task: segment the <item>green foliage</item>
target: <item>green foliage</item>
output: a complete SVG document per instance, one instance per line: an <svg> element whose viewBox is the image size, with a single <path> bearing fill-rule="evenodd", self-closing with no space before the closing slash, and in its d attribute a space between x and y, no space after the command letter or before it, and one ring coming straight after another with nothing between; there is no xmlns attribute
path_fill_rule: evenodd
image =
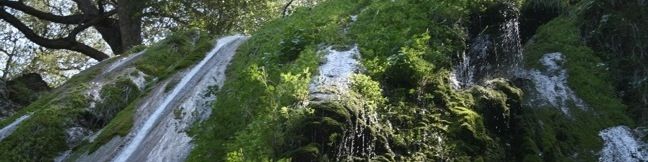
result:
<svg viewBox="0 0 648 162"><path fill-rule="evenodd" d="M415 43L410 47L403 47L399 53L388 58L388 67L385 72L385 79L390 87L403 88L409 89L414 88L420 85L419 82L425 79L426 76L433 72L434 66L435 65L421 58L425 53L426 55L428 51L427 44L426 44L430 37L426 33L419 39L415 39Z"/></svg>
<svg viewBox="0 0 648 162"><path fill-rule="evenodd" d="M240 48L228 70L224 87L217 92L219 98L214 104L214 116L195 127L191 133L196 135L197 145L190 156L189 161L223 160L244 161L281 160L332 159L334 155L332 149L342 137L341 131L349 128L348 121L359 120L361 114L374 112L380 115L378 123L367 123L360 126L372 130L366 137L376 137L380 149L378 157L395 160L420 160L503 159L502 144L491 138L482 115L474 109L476 101L471 93L453 90L449 82L450 57L464 50L466 37L462 21L472 8L479 8L466 1L352 1L332 0L324 2L311 10L298 10L291 16L268 24ZM319 104L303 107L303 103L308 99L308 85L321 57L315 52L328 45L344 49L355 42L359 46L368 75L354 75L351 88L353 92L339 103ZM506 104L511 104L508 99L519 100L519 96L504 90L498 90L498 100L506 98ZM395 92L393 87L402 87L401 81L410 85ZM351 22L349 16L357 14L357 21ZM394 155L385 149L384 145L390 145Z"/></svg>
<svg viewBox="0 0 648 162"><path fill-rule="evenodd" d="M41 92L35 91L31 89L22 81L14 81L13 84L12 84L8 86L10 99L14 102L18 103L19 104L28 104L36 100L45 92Z"/></svg>
<svg viewBox="0 0 648 162"><path fill-rule="evenodd" d="M65 128L67 128L72 124L70 121L80 117L82 112L81 110L87 106L85 98L82 92L84 86L81 86L59 95L53 98L46 98L50 99L47 104L39 105L43 102L36 102L33 109L41 110L33 113L29 119L21 123L14 133L5 139L0 144L0 154L2 158L12 161L39 161L50 160L60 152L68 148L65 137Z"/></svg>
<svg viewBox="0 0 648 162"><path fill-rule="evenodd" d="M9 161L46 161L50 160L54 157L61 151L67 149L67 146L65 142L64 124L62 120L59 119L66 115L59 110L55 109L48 109L36 113L27 121L23 122L12 135L2 141L0 145L0 155L2 155L2 159Z"/></svg>
<svg viewBox="0 0 648 162"><path fill-rule="evenodd" d="M534 42L526 46L527 63L530 67L541 68L539 61L542 56L547 53L560 52L566 57L565 67L569 75L568 82L569 86L573 88L578 96L581 98L598 112L606 112L605 115L615 119L613 123L623 122L626 120L613 116L622 116L626 108L615 96L615 91L612 85L610 75L604 68L598 65L603 62L596 56L595 52L583 44L578 34L582 32L577 28L575 20L568 17L563 17L555 20L540 28L538 33Z"/></svg>
<svg viewBox="0 0 648 162"><path fill-rule="evenodd" d="M572 16L562 16L540 27L533 41L525 47L527 66L534 68L544 68L539 64L539 60L545 53L560 52L567 58L563 66L569 73L568 84L580 98L586 102L589 109L584 111L574 108L570 109L572 113L570 118L549 108L532 109L524 113L524 140L520 149L531 152L520 153L516 155L527 155L520 157L537 159L534 154L543 153L542 159L546 161L559 161L581 159L588 161L595 161L598 156L587 150L599 150L602 145L597 133L600 129L621 124L634 125L624 113L627 107L616 97L610 74L604 67L598 66L602 62L594 51L585 45L581 40L577 19ZM572 157L571 154L578 154L578 157Z"/></svg>
<svg viewBox="0 0 648 162"><path fill-rule="evenodd" d="M139 96L139 91L133 83L128 80L119 80L112 84L105 85L101 92L103 102L97 104L93 112L86 109L90 106L85 94L88 86L84 84L79 86L68 88L67 91L57 94L56 97L46 97L32 104L28 109L35 111L28 120L24 121L12 135L0 143L0 150L8 150L2 151L3 159L15 161L24 161L22 160L37 161L50 160L63 151L70 149L75 145L69 146L66 142L65 132L68 127L81 126L87 129L94 130L100 129L108 123L113 117L116 112L118 112L135 98Z"/></svg>
<svg viewBox="0 0 648 162"><path fill-rule="evenodd" d="M627 105L630 116L641 125L648 125L648 111L646 108L648 105L648 82L646 82L646 76L648 76L648 67L646 63L648 60L648 42L644 41L648 38L648 31L640 29L648 25L648 6L642 1L596 0L598 1L585 1L582 6L582 11L577 13L579 18L583 20L579 25L584 34L583 38L589 47L596 51L596 55L602 59L605 67L609 68L610 77L614 79L612 83L618 92L624 92L619 95Z"/></svg>
<svg viewBox="0 0 648 162"><path fill-rule="evenodd" d="M361 95L366 99L365 102L373 102L372 105L381 105L385 104L386 100L387 99L383 98L382 90L379 83L373 80L368 76L361 74L356 74L352 76L351 90L354 92Z"/></svg>
<svg viewBox="0 0 648 162"><path fill-rule="evenodd" d="M58 88L51 91L51 92L44 94L40 98L29 105L21 109L13 115L2 120L0 120L0 127L3 127L14 121L18 118L31 112L47 108L50 103L57 97L62 97L58 94L66 93L70 89L76 88L79 86L83 86L85 82L87 82L93 78L98 74L99 74L101 70L108 62L103 62L86 70L81 72L70 79L65 83Z"/></svg>
<svg viewBox="0 0 648 162"><path fill-rule="evenodd" d="M435 3L431 1L397 1L393 2L381 1L376 1L367 6L362 12L358 13L357 21L351 25L350 31L352 36L357 42L363 57L364 63L370 76L375 77L383 74L389 65L387 65L388 58L394 54L399 53L402 47L406 45L412 37L418 34L425 33L428 23L420 20L427 20L427 14Z"/></svg>
<svg viewBox="0 0 648 162"><path fill-rule="evenodd" d="M95 151L104 144L108 143L111 140L116 136L125 137L130 131L133 125L134 120L134 116L136 113L136 106L138 103L137 101L133 102L118 113L116 115L102 130L100 134L96 138L89 146L89 154Z"/></svg>
<svg viewBox="0 0 648 162"><path fill-rule="evenodd" d="M318 160L322 161L333 160L364 159L384 160L393 159L393 155L389 154L387 137L392 134L391 128L377 118L378 112L382 110L385 106L386 100L382 96L382 91L379 84L367 76L362 74L357 74L352 76L351 90L347 93L338 93L340 100L325 101L322 103L314 103L309 105L306 113L298 113L300 118L292 118L294 122L290 123L284 137L292 141L285 144L280 151L288 158L294 161L307 161ZM358 151L367 148L354 148L356 152L346 153L339 148L344 144L343 139L347 142L354 143L354 145L373 148L376 156L368 157ZM345 155L340 158L339 155Z"/></svg>
<svg viewBox="0 0 648 162"><path fill-rule="evenodd" d="M348 16L360 3L349 1L326 1L313 10L298 9L293 15L268 24L240 47L227 71L228 78L223 88L217 93L218 99L214 104L214 114L206 121L197 125L191 133L196 135L196 146L189 157L189 161L223 161L227 158L242 158L246 161L280 159L274 150L281 149L274 147L281 146L285 142L290 142L290 139L282 135L294 118L308 112L307 109L295 110L298 105L306 100L308 84L319 63L320 57L317 52L319 44L336 45L348 45L346 37L340 28L348 22Z"/></svg>
<svg viewBox="0 0 648 162"><path fill-rule="evenodd" d="M95 120L93 124L90 125L94 126L98 126L100 128L107 124L118 113L125 107L131 103L135 98L139 97L140 93L139 88L127 78L118 79L115 83L103 87L100 93L101 97L101 102L96 104L94 109L91 114L94 115Z"/></svg>
<svg viewBox="0 0 648 162"><path fill-rule="evenodd" d="M522 6L522 10L533 10L542 11L550 13L559 13L563 12L571 5L569 0L525 0Z"/></svg>
<svg viewBox="0 0 648 162"><path fill-rule="evenodd" d="M147 49L142 57L135 62L137 69L142 71L146 74L160 78L161 80L166 78L177 71L188 67L204 57L208 51L213 45L210 37L207 36L208 33L192 30L175 33L162 41L163 42L158 43Z"/></svg>

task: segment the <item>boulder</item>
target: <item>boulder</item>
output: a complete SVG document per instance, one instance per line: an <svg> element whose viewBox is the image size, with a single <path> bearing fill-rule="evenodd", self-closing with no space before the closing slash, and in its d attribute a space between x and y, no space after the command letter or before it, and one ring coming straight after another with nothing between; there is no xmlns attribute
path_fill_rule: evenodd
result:
<svg viewBox="0 0 648 162"><path fill-rule="evenodd" d="M38 99L43 92L46 92L51 90L47 83L43 79L40 74L34 73L28 73L30 74L25 74L21 76L7 82L6 84L8 92L9 99L15 103L21 106L27 106L32 102Z"/></svg>
<svg viewBox="0 0 648 162"><path fill-rule="evenodd" d="M0 119L9 116L19 109L30 104L32 102L38 99L42 93L52 90L39 74L34 73L30 73L21 76L9 81L0 80Z"/></svg>

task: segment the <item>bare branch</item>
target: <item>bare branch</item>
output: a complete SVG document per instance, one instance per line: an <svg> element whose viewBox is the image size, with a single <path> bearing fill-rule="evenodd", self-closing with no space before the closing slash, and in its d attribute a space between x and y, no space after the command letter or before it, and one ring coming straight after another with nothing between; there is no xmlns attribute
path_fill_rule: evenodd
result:
<svg viewBox="0 0 648 162"><path fill-rule="evenodd" d="M116 14L117 12L117 10L112 10L106 14L95 18L74 28L68 36L67 38L72 39L76 38L76 35L90 27L91 27L100 23L106 19L107 19L112 15Z"/></svg>
<svg viewBox="0 0 648 162"><path fill-rule="evenodd" d="M31 15L40 19L63 24L77 24L82 22L85 20L85 16L80 14L65 16L56 15L38 10L27 5L26 5L21 1L16 1L0 0L0 7L4 7L5 6L25 13Z"/></svg>
<svg viewBox="0 0 648 162"><path fill-rule="evenodd" d="M284 15L282 16L287 16L287 12L289 7L291 6L294 1L295 0L291 0L284 6L282 14Z"/></svg>
<svg viewBox="0 0 648 162"><path fill-rule="evenodd" d="M109 57L108 55L84 44L80 43L73 39L63 38L65 39L50 39L42 37L37 34L31 29L17 18L7 12L3 9L0 9L0 19L4 20L24 34L26 38L35 43L39 45L47 48L58 49L66 49L74 51L80 52L96 60L100 61L105 59Z"/></svg>

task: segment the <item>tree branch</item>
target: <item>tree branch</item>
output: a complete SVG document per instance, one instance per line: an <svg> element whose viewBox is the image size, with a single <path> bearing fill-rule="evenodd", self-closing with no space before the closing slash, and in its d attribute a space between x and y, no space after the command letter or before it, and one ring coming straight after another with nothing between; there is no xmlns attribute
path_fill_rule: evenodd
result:
<svg viewBox="0 0 648 162"><path fill-rule="evenodd" d="M18 29L22 33L31 41L39 45L47 48L58 49L66 49L79 52L92 58L99 61L103 60L108 58L109 56L91 47L84 44L80 43L73 39L67 39L69 38L61 39L50 39L42 37L37 34L31 29L17 18L7 12L2 8L0 8L0 19L4 20L14 27Z"/></svg>
<svg viewBox="0 0 648 162"><path fill-rule="evenodd" d="M55 15L50 13L44 12L26 5L21 1L0 0L0 7L6 6L11 8L25 13L31 15L40 19L63 24L78 24L84 21L85 20L85 16L80 14L65 16Z"/></svg>
<svg viewBox="0 0 648 162"><path fill-rule="evenodd" d="M295 0L291 0L284 6L282 14L283 16L287 16L287 12L289 7L291 6L294 1Z"/></svg>
<svg viewBox="0 0 648 162"><path fill-rule="evenodd" d="M68 34L67 38L70 39L75 39L76 37L76 35L90 27L91 27L100 23L106 19L107 19L112 15L116 14L117 12L117 10L112 10L112 11L88 21L88 22L81 24L73 29L70 34Z"/></svg>
<svg viewBox="0 0 648 162"><path fill-rule="evenodd" d="M78 8L87 16L91 16L100 14L99 13L99 9L93 5L93 3L89 0L72 0L77 4Z"/></svg>

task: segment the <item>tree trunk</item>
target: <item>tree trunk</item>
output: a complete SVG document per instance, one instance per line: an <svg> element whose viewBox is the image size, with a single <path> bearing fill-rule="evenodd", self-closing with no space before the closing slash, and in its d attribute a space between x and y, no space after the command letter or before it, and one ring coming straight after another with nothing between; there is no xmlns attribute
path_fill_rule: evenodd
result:
<svg viewBox="0 0 648 162"><path fill-rule="evenodd" d="M142 43L141 28L141 21L142 15L141 13L145 5L145 3L140 0L118 0L118 10L119 26L121 37L121 44L122 52L126 51L133 47Z"/></svg>

